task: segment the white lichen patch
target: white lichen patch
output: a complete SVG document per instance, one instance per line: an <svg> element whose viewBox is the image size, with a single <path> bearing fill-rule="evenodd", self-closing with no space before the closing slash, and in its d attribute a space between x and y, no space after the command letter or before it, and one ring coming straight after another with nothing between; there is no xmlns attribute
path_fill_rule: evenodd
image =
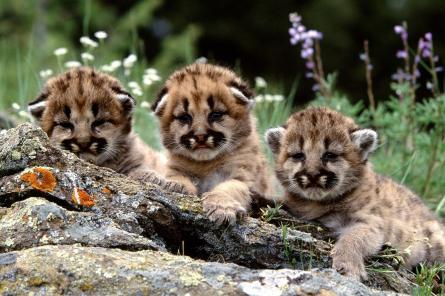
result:
<svg viewBox="0 0 445 296"><path fill-rule="evenodd" d="M6 247L10 247L14 245L14 241L13 239L8 237L5 241L4 244Z"/></svg>
<svg viewBox="0 0 445 296"><path fill-rule="evenodd" d="M251 282L243 282L239 284L239 288L247 295L252 296L261 296L265 295L270 296L278 296L282 295L282 293L281 289L272 286L264 285L258 281L255 281Z"/></svg>
<svg viewBox="0 0 445 296"><path fill-rule="evenodd" d="M185 286L195 286L199 285L202 282L203 278L202 274L198 272L194 271L186 271L180 274L180 279L181 283Z"/></svg>
<svg viewBox="0 0 445 296"><path fill-rule="evenodd" d="M18 150L13 150L11 153L11 158L16 161L21 159L22 155L21 152L17 151Z"/></svg>

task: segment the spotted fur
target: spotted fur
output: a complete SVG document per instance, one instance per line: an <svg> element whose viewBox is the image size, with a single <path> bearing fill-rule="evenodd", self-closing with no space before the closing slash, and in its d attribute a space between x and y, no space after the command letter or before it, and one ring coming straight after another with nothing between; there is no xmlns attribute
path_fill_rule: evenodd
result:
<svg viewBox="0 0 445 296"><path fill-rule="evenodd" d="M366 279L364 258L375 254L388 242L404 256L406 266L411 267L421 262L436 263L445 261L445 228L416 195L405 187L396 183L390 179L376 174L368 160L368 156L377 146L377 133L369 129L360 129L353 120L337 112L323 108L312 108L293 114L288 120L284 127L269 130L266 134L266 139L275 155L276 161L276 173L286 191L285 202L290 211L297 216L309 220L317 220L333 230L338 239L333 250L333 267L350 277Z"/></svg>
<svg viewBox="0 0 445 296"><path fill-rule="evenodd" d="M127 92L115 78L87 67L73 69L48 80L40 94L35 100L28 105L28 109L48 135L53 144L63 149L73 152L82 159L97 165L110 168L120 173L142 180L163 183L159 174L164 174L166 160L164 156L148 147L132 130L132 118L135 101L131 95Z"/></svg>
<svg viewBox="0 0 445 296"><path fill-rule="evenodd" d="M183 185L188 193L202 195L204 209L210 218L217 223L229 222L234 224L237 216L245 215L250 206L252 192L265 193L269 188L265 159L260 149L259 142L254 119L250 111L254 102L253 93L245 82L228 69L210 64L194 64L174 72L166 82L153 106L154 113L159 117L163 144L168 149L168 178Z"/></svg>

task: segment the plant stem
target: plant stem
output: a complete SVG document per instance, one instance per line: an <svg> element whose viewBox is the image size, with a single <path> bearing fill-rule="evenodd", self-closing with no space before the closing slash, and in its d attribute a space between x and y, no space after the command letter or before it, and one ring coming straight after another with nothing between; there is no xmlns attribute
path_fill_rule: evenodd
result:
<svg viewBox="0 0 445 296"><path fill-rule="evenodd" d="M368 40L364 40L365 61L365 68L367 87L367 93L372 113L375 113L376 106L373 92L372 79L371 73L372 69L371 60L370 62L369 47Z"/></svg>
<svg viewBox="0 0 445 296"><path fill-rule="evenodd" d="M318 40L315 40L315 59L316 65L315 70L316 68L317 75L313 76L315 77L320 86L320 90L323 96L324 96L329 102L332 96L332 95L330 90L326 83L325 75L324 74L321 56L321 48Z"/></svg>

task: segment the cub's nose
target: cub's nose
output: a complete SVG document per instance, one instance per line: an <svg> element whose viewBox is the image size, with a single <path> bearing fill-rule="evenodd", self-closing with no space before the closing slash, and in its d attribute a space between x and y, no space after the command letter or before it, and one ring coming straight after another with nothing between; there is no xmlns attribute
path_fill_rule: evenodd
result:
<svg viewBox="0 0 445 296"><path fill-rule="evenodd" d="M92 144L91 141L78 141L77 144L79 146L81 150L85 150L89 149L89 148L91 145Z"/></svg>
<svg viewBox="0 0 445 296"><path fill-rule="evenodd" d="M202 144L206 143L208 136L207 134L199 134L194 136L196 141L198 142L196 143Z"/></svg>

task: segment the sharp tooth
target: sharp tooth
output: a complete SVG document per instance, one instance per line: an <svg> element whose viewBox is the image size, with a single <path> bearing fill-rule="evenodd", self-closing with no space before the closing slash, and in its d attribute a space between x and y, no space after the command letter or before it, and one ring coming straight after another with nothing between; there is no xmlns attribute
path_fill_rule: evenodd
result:
<svg viewBox="0 0 445 296"><path fill-rule="evenodd" d="M325 175L321 176L319 179L319 183L324 186L326 184L327 180L327 176Z"/></svg>

